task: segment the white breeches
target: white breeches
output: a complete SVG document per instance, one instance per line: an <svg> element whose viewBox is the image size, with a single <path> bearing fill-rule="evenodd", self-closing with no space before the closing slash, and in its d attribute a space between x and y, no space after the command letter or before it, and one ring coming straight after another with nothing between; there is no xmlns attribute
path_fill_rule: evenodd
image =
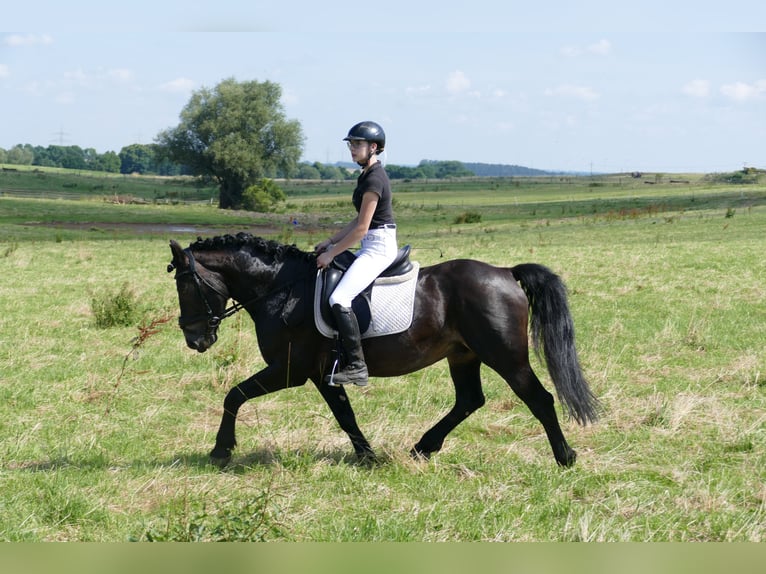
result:
<svg viewBox="0 0 766 574"><path fill-rule="evenodd" d="M350 307L354 298L377 278L394 260L398 252L396 233L396 229L384 228L369 230L361 242L361 248L356 254L356 259L348 269L331 295L329 301L331 306L338 304L344 307Z"/></svg>

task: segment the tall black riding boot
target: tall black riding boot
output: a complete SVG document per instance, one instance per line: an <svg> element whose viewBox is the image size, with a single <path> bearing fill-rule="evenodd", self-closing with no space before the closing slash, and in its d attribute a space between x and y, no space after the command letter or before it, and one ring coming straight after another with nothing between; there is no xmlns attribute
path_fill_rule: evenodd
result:
<svg viewBox="0 0 766 574"><path fill-rule="evenodd" d="M368 382L368 373L362 349L361 336L356 316L352 309L336 304L331 308L336 322L340 337L346 356L346 366L341 370L327 376L327 382L334 386L349 384L354 384L358 386L366 386Z"/></svg>

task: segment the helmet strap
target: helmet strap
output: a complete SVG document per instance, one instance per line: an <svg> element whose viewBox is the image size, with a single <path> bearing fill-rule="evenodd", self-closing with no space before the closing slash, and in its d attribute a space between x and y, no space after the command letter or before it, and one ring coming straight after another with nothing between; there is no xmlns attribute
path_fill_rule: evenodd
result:
<svg viewBox="0 0 766 574"><path fill-rule="evenodd" d="M363 162L357 162L362 168L364 170L370 167L372 158L377 154L377 149L374 150L370 149L370 150L365 161Z"/></svg>

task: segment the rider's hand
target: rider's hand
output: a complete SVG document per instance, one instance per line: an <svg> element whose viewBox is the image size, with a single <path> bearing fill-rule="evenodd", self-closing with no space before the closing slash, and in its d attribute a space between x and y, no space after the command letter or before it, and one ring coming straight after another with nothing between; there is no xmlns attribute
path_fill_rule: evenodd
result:
<svg viewBox="0 0 766 574"><path fill-rule="evenodd" d="M315 249L315 253L320 254L326 251L331 247L332 243L330 239L327 239L317 244L314 249Z"/></svg>
<svg viewBox="0 0 766 574"><path fill-rule="evenodd" d="M322 269L328 266L333 261L333 257L329 251L323 251L317 258L317 267Z"/></svg>

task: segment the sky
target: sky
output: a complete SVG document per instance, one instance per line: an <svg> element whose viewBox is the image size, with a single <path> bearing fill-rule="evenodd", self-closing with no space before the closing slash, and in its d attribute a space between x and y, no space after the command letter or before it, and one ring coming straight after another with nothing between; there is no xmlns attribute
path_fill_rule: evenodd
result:
<svg viewBox="0 0 766 574"><path fill-rule="evenodd" d="M284 116L300 121L305 138L302 161L329 163L351 159L342 139L355 122L372 119L383 126L387 135L386 163L415 166L423 159L521 165L538 169L589 172L716 172L766 166L766 3L759 1L647 0L628 7L612 1L549 2L533 8L511 0L450 3L432 1L342 2L154 0L111 3L101 1L27 2L3 8L0 36L0 148L9 149L17 144L78 146L116 152L133 143L151 144L159 132L179 124L179 115L195 90L214 87L224 79L270 81L281 85Z"/></svg>

